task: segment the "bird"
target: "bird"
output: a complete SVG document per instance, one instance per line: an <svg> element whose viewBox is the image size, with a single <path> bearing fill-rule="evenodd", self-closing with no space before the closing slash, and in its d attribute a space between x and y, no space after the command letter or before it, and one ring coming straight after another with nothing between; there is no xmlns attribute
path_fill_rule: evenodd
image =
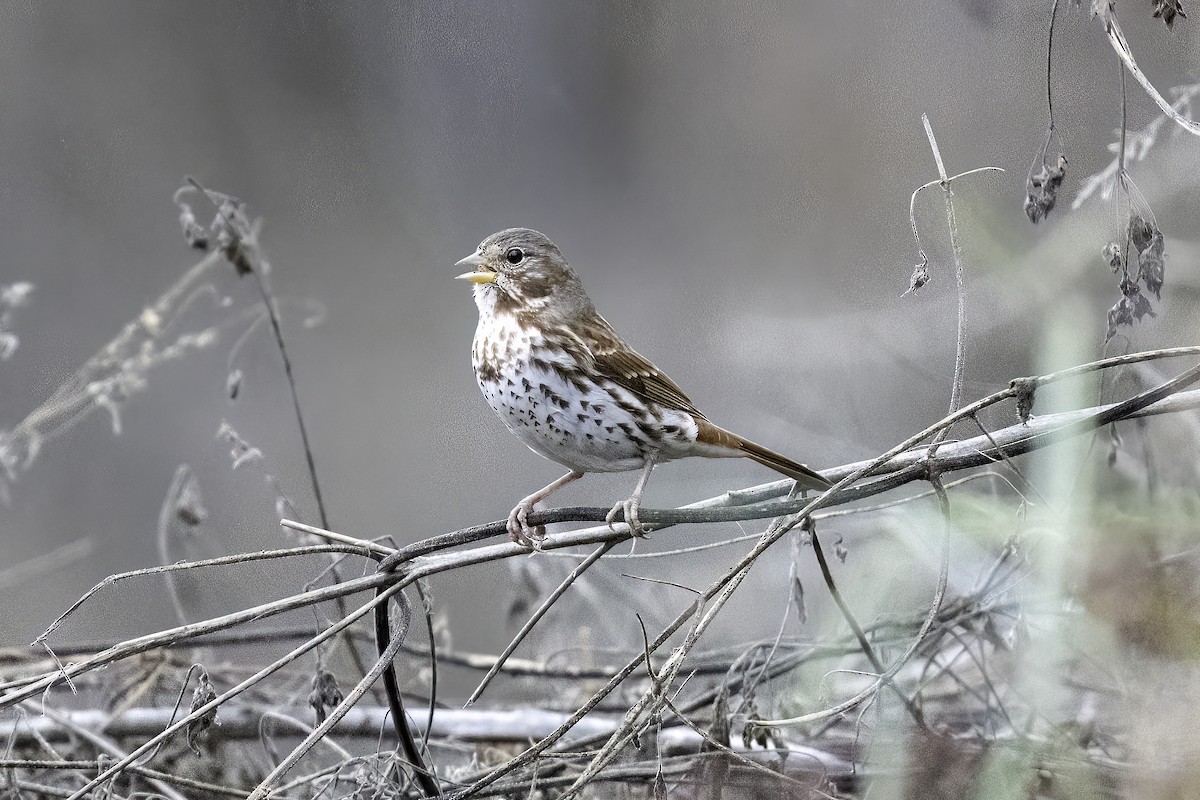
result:
<svg viewBox="0 0 1200 800"><path fill-rule="evenodd" d="M650 474L656 465L685 457L747 457L795 481L802 490L826 490L831 484L819 472L712 423L672 379L628 345L596 310L577 274L554 243L546 235L528 228L509 228L486 237L473 253L455 264L469 270L455 277L471 283L479 318L472 345L472 366L484 398L513 434L536 453L569 469L563 476L521 500L508 515L505 529L514 542L537 549L545 536L544 526L530 527L528 517L539 502L587 473L641 470L632 495L614 505L605 519L611 530L622 518L634 537L646 534L638 513Z"/></svg>

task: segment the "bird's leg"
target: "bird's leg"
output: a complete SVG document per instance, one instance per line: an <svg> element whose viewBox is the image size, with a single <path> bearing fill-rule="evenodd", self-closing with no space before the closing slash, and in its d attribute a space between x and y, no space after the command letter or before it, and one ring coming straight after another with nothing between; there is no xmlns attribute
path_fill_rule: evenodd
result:
<svg viewBox="0 0 1200 800"><path fill-rule="evenodd" d="M614 523L620 520L622 516L629 527L632 536L640 538L645 536L645 530L638 517L641 498L655 463L653 456L647 458L640 476L633 493L629 499L616 503L606 517L606 521L610 529L614 529Z"/></svg>
<svg viewBox="0 0 1200 800"><path fill-rule="evenodd" d="M507 521L507 532L514 542L536 549L545 537L545 526L529 527L527 520L528 515L533 512L535 504L541 501L560 488L582 477L584 472L573 470L572 471L520 501L511 511Z"/></svg>

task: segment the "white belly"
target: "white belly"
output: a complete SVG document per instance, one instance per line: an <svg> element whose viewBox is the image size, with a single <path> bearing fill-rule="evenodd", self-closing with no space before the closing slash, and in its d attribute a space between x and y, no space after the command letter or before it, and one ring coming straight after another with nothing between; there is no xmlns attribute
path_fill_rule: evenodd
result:
<svg viewBox="0 0 1200 800"><path fill-rule="evenodd" d="M626 389L608 381L598 385L570 380L570 374L554 367L571 367L564 357L546 349L540 333L520 328L511 322L493 318L486 329L482 319L476 336L472 355L478 381L487 401L514 434L537 453L566 467L584 472L612 472L639 469L651 455L658 462L681 458L696 437L696 425L690 414L672 410L644 409Z"/></svg>

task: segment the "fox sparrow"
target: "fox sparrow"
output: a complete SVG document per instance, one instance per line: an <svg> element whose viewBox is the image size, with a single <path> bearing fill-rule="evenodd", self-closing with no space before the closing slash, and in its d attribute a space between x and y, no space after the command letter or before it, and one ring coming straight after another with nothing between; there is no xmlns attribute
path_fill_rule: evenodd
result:
<svg viewBox="0 0 1200 800"><path fill-rule="evenodd" d="M537 502L586 473L642 470L631 498L616 504L606 518L610 527L623 516L634 536L645 532L638 518L639 503L654 465L683 457L747 457L796 481L802 489L826 489L830 484L818 472L711 423L668 376L628 346L596 311L576 274L549 238L531 229L515 228L492 234L456 265L471 270L456 277L472 282L480 317L472 348L473 367L484 397L513 433L535 452L570 469L566 475L520 501L507 518L507 531L514 541L536 547L545 530L531 528L526 520Z"/></svg>

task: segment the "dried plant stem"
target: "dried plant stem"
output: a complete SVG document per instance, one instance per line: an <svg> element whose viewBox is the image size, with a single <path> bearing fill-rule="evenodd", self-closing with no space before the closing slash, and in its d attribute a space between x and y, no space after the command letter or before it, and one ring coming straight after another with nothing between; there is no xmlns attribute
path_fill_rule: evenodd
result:
<svg viewBox="0 0 1200 800"><path fill-rule="evenodd" d="M1121 97L1121 123L1119 133L1118 158L1118 179L1121 184L1125 183L1126 169L1126 146L1128 125L1127 120L1127 101L1126 68L1123 62L1119 62Z"/></svg>
<svg viewBox="0 0 1200 800"><path fill-rule="evenodd" d="M225 315L215 323L199 330L177 334L173 333L174 325L196 297L205 293L207 276L222 260L218 254L210 254L192 266L161 295L92 356L46 400L9 430L0 430L0 470L10 481L33 465L44 444L62 436L100 408L111 413L114 430L120 430L119 401L112 398L114 394L124 399L146 387L148 374L163 364L214 346L226 330L245 321L251 315L245 310Z"/></svg>
<svg viewBox="0 0 1200 800"><path fill-rule="evenodd" d="M226 629L238 625L364 591L372 590L393 580L393 576L374 574L334 585L299 593L286 598L210 619L165 630L128 640L105 650L32 679L21 679L0 683L0 709L37 695L49 689L61 679L68 679L127 657L160 647L172 645L204 634ZM324 641L329 629L317 635ZM336 632L345 629L335 624Z"/></svg>
<svg viewBox="0 0 1200 800"><path fill-rule="evenodd" d="M928 115L922 114L922 121L938 171L944 196L949 235L955 268L957 303L956 352L949 408L950 415L957 411L961 403L966 356L966 317L963 254L959 237L953 201L953 191ZM944 440L949 432L948 426L936 436L934 441L935 445Z"/></svg>
<svg viewBox="0 0 1200 800"><path fill-rule="evenodd" d="M835 473L843 476L833 488L812 501L758 502L748 506L728 507L734 502L770 496L771 486L724 495L699 508L642 513L646 521L672 525L681 522L763 518L795 513L801 520L822 507L864 496L915 479L988 463L999 456L1025 452L1130 416L1176 411L1200 406L1200 390L1166 399L1200 378L1198 365L1155 387L1117 404L1034 418L1028 425L1016 425L973 440L942 445L937 453L914 447L958 420L972 416L985 407L1028 391L1030 384L1060 378L1061 374L1040 377L1003 390L962 408L869 462L845 466ZM36 679L26 679L5 685L0 707L37 695L62 677L70 677L138 652L367 589L384 589L382 594L283 657L170 727L129 756L134 759L196 717L207 712L334 636L414 581L443 571L527 553L515 544L485 545L459 552L445 553L437 551L504 532L502 522L440 536L399 550L383 560L405 569L398 574L381 573L304 593L230 615L134 639ZM696 620L682 646L660 667L660 676L669 683L677 674L686 655L761 554L786 532L786 526L774 526L759 542L649 643L645 650L619 671L558 729L512 761L482 776L465 794L475 793L512 771L529 764L583 718L690 620ZM598 527L548 536L547 548L612 542L628 535ZM535 523L603 518L608 508L541 511ZM77 797L116 774L126 764L117 764L81 790ZM652 708L662 695L644 697L636 712ZM864 477L891 471L889 475L858 487L850 486ZM936 607L918 633L920 639L938 615ZM604 758L617 753L623 743L613 738ZM822 717L853 707L853 703L818 712ZM360 546L341 545L377 558L381 554ZM1130 360L1128 356L1106 361L1107 365ZM1063 373L1086 371L1082 366Z"/></svg>
<svg viewBox="0 0 1200 800"><path fill-rule="evenodd" d="M1042 447L1069 436L1082 434L1115 420L1200 408L1200 389L1164 399L1200 375L1195 367L1168 382L1117 404L1037 417L1027 425L1017 425L972 439L943 445L932 460L926 450L904 452L946 425L975 413L997 396L1012 397L1012 388L969 405L905 441L872 462L858 462L830 472L845 475L843 487L821 505L848 502L917 479L930 470L940 473L986 465L1003 454L1011 456ZM298 608L392 584L405 586L417 578L505 557L524 556L528 551L516 544L483 545L467 551L416 555L408 573L402 577L380 573L309 591L241 611L128 640L82 660L36 678L0 683L0 709L48 689L61 677L73 677L122 658ZM644 509L643 518L664 524L761 519L805 511L789 503L757 503L746 506L729 506L729 493L689 508L669 510ZM599 526L547 536L547 550L621 539L623 535ZM540 524L552 522L602 520L609 508L546 510L530 516ZM852 480L885 467L894 471L891 480L880 480L865 485L871 492L844 491ZM455 536L455 545L479 540L478 531L487 525L433 537L433 541ZM498 520L489 535L502 535L505 523ZM771 495L774 483L757 488L763 497ZM742 492L738 496L758 497L760 493ZM172 567L146 569L146 574Z"/></svg>
<svg viewBox="0 0 1200 800"><path fill-rule="evenodd" d="M1102 370L1149 361L1186 356L1200 355L1200 346L1185 346L1132 353L1108 357L1100 360L1064 369L1029 379L1034 387L1038 387Z"/></svg>
<svg viewBox="0 0 1200 800"><path fill-rule="evenodd" d="M559 598L566 592L576 579L614 547L619 542L614 541L604 543L590 554L571 571L548 597L543 601L501 653L463 706L471 706L480 696L514 651Z"/></svg>
<svg viewBox="0 0 1200 800"><path fill-rule="evenodd" d="M32 644L41 644L75 611L97 592L106 587L129 578L160 574L166 574L187 570L209 567L225 566L250 562L328 553L350 553L360 555L368 555L360 548L352 545L335 544L331 545L316 545L250 553L244 553L189 562L181 562L119 573L107 577L93 587L61 614L54 621Z"/></svg>
<svg viewBox="0 0 1200 800"><path fill-rule="evenodd" d="M436 736L471 743L521 742L546 733L567 717L563 712L525 709L443 709L439 710L433 731ZM154 735L169 724L170 708L136 708L135 713L118 716L94 709L54 712L54 716L33 716L25 729L10 720L0 721L0 734L8 741L27 742L34 739L34 734L66 735L89 729L106 728L110 736L121 738ZM312 709L292 706L266 711L256 702L230 702L221 708L221 739L258 739L263 733L262 720L266 717L293 725L307 734L313 728L299 720ZM385 706L366 706L359 704L345 715L331 732L345 739L377 739L391 711ZM584 722L577 731L591 735L608 735L617 727L619 714L597 713ZM24 759L0 760L0 769L32 763ZM345 759L353 757L344 747L330 746L334 753ZM84 762L74 768L95 770L96 762ZM57 768L51 765L60 762L49 762L45 768ZM243 799L251 790L247 789L242 792Z"/></svg>
<svg viewBox="0 0 1200 800"><path fill-rule="evenodd" d="M338 533L321 528L285 518L280 520L280 525L293 530L340 543L358 546L381 557L386 557L395 553L397 548L387 546L374 542Z"/></svg>
<svg viewBox="0 0 1200 800"><path fill-rule="evenodd" d="M940 178L922 185L915 189L910 197L910 225L919 254L923 260L927 258L921 244L919 232L915 214L915 203L918 195L923 191L936 186L952 184L962 178L985 172L1006 172L1002 167L986 166L972 169L944 179Z"/></svg>
<svg viewBox="0 0 1200 800"><path fill-rule="evenodd" d="M411 768L416 782L426 796L441 797L441 790L433 770L426 765L409 724L408 715L402 701L398 678L393 665L394 656L403 641L408 625L408 605L404 594L395 594L405 614L401 635L393 640L388 603L377 603L374 612L376 646L380 653L379 659L370 672L380 671L384 680L385 693L391 713L391 720L404 758ZM401 572L402 582L395 585L402 588L417 582L418 578L406 576ZM376 601L383 600L391 589L381 586L376 591ZM368 680L369 672L355 688L362 687L364 692L375 679Z"/></svg>
<svg viewBox="0 0 1200 800"><path fill-rule="evenodd" d="M872 697L884 685L890 681L911 658L924 640L940 614L948 582L950 533L949 517L944 515L943 545L938 579L930 609L921 627L904 653L884 672L880 675L872 685L858 694L826 710L791 718L771 720L755 720L756 724L767 726L778 726L807 724L840 715ZM942 487L937 477L930 479L936 490ZM939 500L944 499L944 488L939 491Z"/></svg>
<svg viewBox="0 0 1200 800"><path fill-rule="evenodd" d="M79 725L66 714L44 707L35 712L44 715L96 748L96 750L114 758L121 758L126 757L126 753L114 742L109 738ZM157 778L150 778L148 783L170 800L186 800L181 794Z"/></svg>
<svg viewBox="0 0 1200 800"><path fill-rule="evenodd" d="M366 693L373 683L384 673L398 653L405 637L402 633L392 638L387 648L363 677L335 708L331 710L325 720L310 732L298 746L265 777L248 797L248 800L262 800L278 782L281 777L293 768L306 753L329 733L333 728ZM435 780L432 785L435 791L435 796L439 794ZM407 629L408 625L407 618L402 624L402 628ZM418 764L410 764L415 768L420 768Z"/></svg>
<svg viewBox="0 0 1200 800"><path fill-rule="evenodd" d="M809 530L813 550L827 588L854 635L862 651L879 675L883 675L887 670L878 656L863 630L837 587L814 525ZM925 724L922 713L912 700L890 680L886 683L895 693L912 716L917 725L924 728Z"/></svg>
<svg viewBox="0 0 1200 800"><path fill-rule="evenodd" d="M1112 6L1107 3L1100 3L1097 10L1101 16L1107 38L1114 50L1125 66L1161 110L1184 130L1194 135L1200 136L1200 124L1184 116L1156 89L1138 65L1118 23Z"/></svg>
<svg viewBox="0 0 1200 800"><path fill-rule="evenodd" d="M257 225L246 226L240 211L240 203L231 202L232 198L207 189L189 176L186 181L202 193L217 209L229 231L235 232L239 239L235 247L254 268L249 269L267 312L275 342L281 359L308 472L322 529L331 527L317 471L314 454L300 400L291 359L286 345L276 300L268 285L267 266L257 244ZM344 639L351 662L358 675L366 675L366 667L351 635L347 633ZM345 617L349 611L342 596L334 600L338 616ZM329 570L335 582L341 582L342 578L337 568L337 561L333 560ZM389 662L387 668L390 674L386 686L390 688L396 681ZM377 654L381 655L387 644L376 640ZM398 695L388 700L397 707L403 704ZM403 720L396 720L395 724L400 725Z"/></svg>
<svg viewBox="0 0 1200 800"><path fill-rule="evenodd" d="M786 532L786 525L765 534L756 546L714 583L657 636L645 650L652 652L664 643L710 600L718 598L697 624L696 629L703 630L740 582L758 557ZM453 797L458 800L471 796L505 775L531 762L569 731L573 723L585 715L641 665L645 655L639 654L573 714L572 719L550 735L541 739L523 753L493 770ZM797 513L802 519L827 503L836 493L885 464L898 455L964 416L977 412L976 403L950 415L934 426L901 443L862 468L843 478ZM852 699L849 705L841 704L843 711L872 696L877 689L893 676L915 651L935 620L945 592L945 580L939 580L933 608L910 648L870 689ZM1186 384L1200 379L1200 365L1155 388L1118 405L1124 413L1151 404ZM621 743L614 737L601 755L611 757ZM1063 427L1079 434L1093 428L1074 423ZM1097 414L1097 418L1109 418L1115 412L1111 409ZM805 718L818 719L830 714L828 710ZM602 766L599 755L593 762L593 767ZM682 645L675 653L681 656L685 651Z"/></svg>
<svg viewBox="0 0 1200 800"><path fill-rule="evenodd" d="M1051 13L1048 27L1046 61L1046 95L1048 115L1048 124L1046 141L1040 153L1040 157L1035 163L1044 164L1050 145L1054 138L1055 134L1054 112L1051 77L1052 73L1054 38L1054 31L1059 0L1051 0ZM1034 173L1031 166L1030 177Z"/></svg>
<svg viewBox="0 0 1200 800"><path fill-rule="evenodd" d="M376 604L388 602L392 596L400 592L403 587L398 584L387 589L378 597L350 613L317 635L208 702L196 708L132 751L72 794L68 800L82 800L87 794L114 777L144 754L170 738L193 721L217 709L222 704L258 683L262 679L292 662L350 626L364 615L373 611Z"/></svg>

